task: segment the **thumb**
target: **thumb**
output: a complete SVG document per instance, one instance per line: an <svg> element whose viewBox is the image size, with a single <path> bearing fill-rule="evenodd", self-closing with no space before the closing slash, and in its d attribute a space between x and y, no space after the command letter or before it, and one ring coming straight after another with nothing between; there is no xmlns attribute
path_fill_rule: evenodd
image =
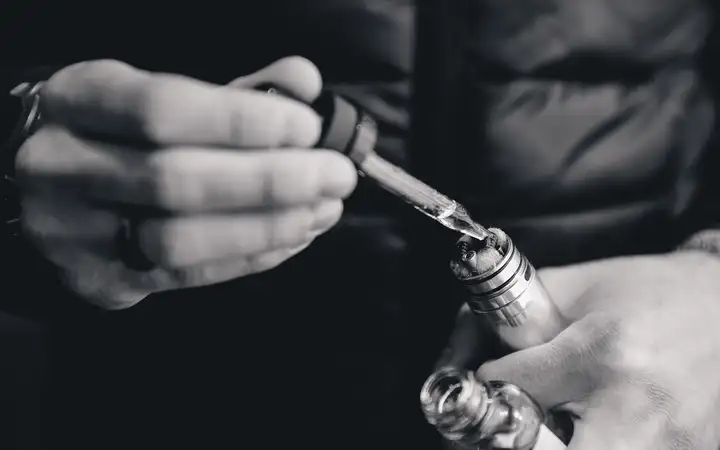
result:
<svg viewBox="0 0 720 450"><path fill-rule="evenodd" d="M547 409L568 403L575 403L585 400L590 394L597 383L594 369L597 365L592 337L594 333L588 331L581 321L570 326L550 342L516 352L497 360L491 361L481 366L477 373L480 379L504 381L514 384L525 390L541 405Z"/></svg>
<svg viewBox="0 0 720 450"><path fill-rule="evenodd" d="M320 94L323 84L321 75L318 68L311 62L305 58L297 56L292 56L280 59L260 70L249 75L238 78L229 83L229 86L238 88L251 89L264 84L270 84L279 88L296 100L307 103L312 103Z"/></svg>

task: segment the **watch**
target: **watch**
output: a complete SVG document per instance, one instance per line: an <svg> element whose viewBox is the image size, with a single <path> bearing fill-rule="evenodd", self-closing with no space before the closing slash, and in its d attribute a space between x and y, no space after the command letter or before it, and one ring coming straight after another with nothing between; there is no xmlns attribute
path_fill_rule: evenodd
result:
<svg viewBox="0 0 720 450"><path fill-rule="evenodd" d="M27 81L19 84L10 91L10 95L20 101L21 110L20 117L9 138L4 145L0 157L0 169L3 175L2 190L3 204L2 208L3 222L3 237L16 236L20 234L20 204L19 193L15 178L15 162L17 154L23 144L37 129L41 123L40 92L45 81Z"/></svg>

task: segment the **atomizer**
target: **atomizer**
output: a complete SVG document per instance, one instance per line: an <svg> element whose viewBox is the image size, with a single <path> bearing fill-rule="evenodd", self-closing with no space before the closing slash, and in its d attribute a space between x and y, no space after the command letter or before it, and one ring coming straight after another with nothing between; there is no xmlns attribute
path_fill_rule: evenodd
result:
<svg viewBox="0 0 720 450"><path fill-rule="evenodd" d="M471 310L491 327L505 344L516 350L542 344L551 340L567 326L568 321L561 313L540 280L534 267L517 248L507 234L496 228L489 228L487 238L480 240L468 235L462 236L457 243L458 257L449 263L454 275L464 286L468 294L467 302ZM565 445L545 424L545 416L540 406L520 387L501 381L480 381L471 373L458 368L443 367L429 377L421 391L421 404L427 420L447 439L469 448L499 450L565 450Z"/></svg>
<svg viewBox="0 0 720 450"><path fill-rule="evenodd" d="M524 254L520 252L506 233L496 228L489 228L490 237L481 241L466 235L461 237L457 243L458 258L449 263L454 275L464 286L468 294L467 302L473 312L486 320L504 342L514 349L523 349L550 341L566 327L568 323L553 301L537 275L536 270Z"/></svg>

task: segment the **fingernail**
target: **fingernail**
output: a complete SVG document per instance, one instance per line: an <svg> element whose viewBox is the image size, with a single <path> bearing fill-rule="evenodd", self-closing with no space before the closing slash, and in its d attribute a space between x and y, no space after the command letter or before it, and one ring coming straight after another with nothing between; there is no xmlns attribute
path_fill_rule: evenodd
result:
<svg viewBox="0 0 720 450"><path fill-rule="evenodd" d="M315 219L310 233L316 233L325 231L336 224L342 215L343 210L343 206L342 202L338 200L332 201L325 201L315 208Z"/></svg>
<svg viewBox="0 0 720 450"><path fill-rule="evenodd" d="M325 197L335 198L346 198L355 188L357 181L357 173L351 161L345 157L334 152L328 151L327 158L327 163L325 164L321 175L324 179L322 193Z"/></svg>

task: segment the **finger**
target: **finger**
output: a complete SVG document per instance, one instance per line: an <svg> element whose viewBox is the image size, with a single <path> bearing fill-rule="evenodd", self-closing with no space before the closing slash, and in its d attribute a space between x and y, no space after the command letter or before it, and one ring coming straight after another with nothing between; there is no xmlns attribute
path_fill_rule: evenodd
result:
<svg viewBox="0 0 720 450"><path fill-rule="evenodd" d="M203 286L225 282L274 269L307 248L313 242L311 241L296 247L279 249L235 259L215 262L173 271L170 280L176 285L186 288Z"/></svg>
<svg viewBox="0 0 720 450"><path fill-rule="evenodd" d="M177 217L165 219L151 219L141 225L139 231L139 241L142 251L153 261L165 267L175 268L193 266L220 260L225 260L287 248L301 247L337 223L342 213L343 207L341 200L330 200L311 207L302 207L280 212L258 212L246 215L224 216ZM104 258L115 258L117 254L115 237L119 229L119 220L116 213L69 201L56 197L30 196L22 200L23 214L21 222L27 238L43 251L50 260L62 265L71 263L58 259L67 253L66 246L82 247Z"/></svg>
<svg viewBox="0 0 720 450"><path fill-rule="evenodd" d="M608 341L601 336L608 331L602 329L600 324L580 321L570 326L550 342L513 353L497 360L486 363L477 371L479 377L488 380L500 380L512 383L526 390L544 407L551 408L565 403L583 401L592 391L598 383L599 372L595 370L598 365L596 358L600 346Z"/></svg>
<svg viewBox="0 0 720 450"><path fill-rule="evenodd" d="M450 366L471 369L475 369L479 364L490 356L491 348L496 345L497 340L489 327L483 326L482 319L473 313L466 303L460 310L456 319L455 326L445 349L436 363L436 368Z"/></svg>
<svg viewBox="0 0 720 450"><path fill-rule="evenodd" d="M330 200L311 207L302 207L279 212L257 212L249 214L218 216L197 216L175 217L167 219L152 219L142 224L139 229L139 241L142 251L150 260L163 267L176 268L192 266L242 256L262 253L283 248L298 247L308 242L337 223L342 213L343 207L341 200Z"/></svg>
<svg viewBox="0 0 720 450"><path fill-rule="evenodd" d="M91 303L108 310L126 309L138 303L152 293L184 288L198 287L221 283L273 269L304 250L310 243L306 243L300 247L275 250L266 253L175 270L169 270L160 268L147 272L134 272L128 269L119 261L108 260L84 249L74 246L65 248L65 261L72 261L73 265L65 264L64 281L69 288Z"/></svg>
<svg viewBox="0 0 720 450"><path fill-rule="evenodd" d="M109 256L115 253L114 244L114 237L118 231L118 219L115 213L64 199L59 197L43 197L28 195L23 198L21 204L22 208L21 223L23 228L24 236L37 247L46 254L49 260L58 263L55 253L55 248L73 245L90 249L94 252Z"/></svg>
<svg viewBox="0 0 720 450"><path fill-rule="evenodd" d="M583 265L573 265L567 266L538 269L538 275L554 302L563 313L567 313L582 295L589 286L587 270L582 270Z"/></svg>
<svg viewBox="0 0 720 450"><path fill-rule="evenodd" d="M174 148L148 153L79 138L59 127L47 127L29 139L17 156L17 178L25 188L67 192L86 198L137 205L150 206L170 211L190 212L232 210L261 207L286 207L314 203L321 199L344 198L352 192L357 180L357 174L350 160L335 152L320 150L290 150L233 152L224 150L196 148Z"/></svg>
<svg viewBox="0 0 720 450"><path fill-rule="evenodd" d="M250 90L215 85L177 75L152 74L116 61L94 61L76 64L60 71L47 82L43 89L43 105L47 119L83 133L138 140L165 146L178 145L218 146L236 148L311 147L320 139L321 119L311 108L299 102Z"/></svg>
<svg viewBox="0 0 720 450"><path fill-rule="evenodd" d="M252 74L234 80L228 85L235 88L251 89L263 84L269 84L281 88L294 98L307 103L312 103L320 94L322 87L322 77L317 67L307 59L297 56L283 58Z"/></svg>

